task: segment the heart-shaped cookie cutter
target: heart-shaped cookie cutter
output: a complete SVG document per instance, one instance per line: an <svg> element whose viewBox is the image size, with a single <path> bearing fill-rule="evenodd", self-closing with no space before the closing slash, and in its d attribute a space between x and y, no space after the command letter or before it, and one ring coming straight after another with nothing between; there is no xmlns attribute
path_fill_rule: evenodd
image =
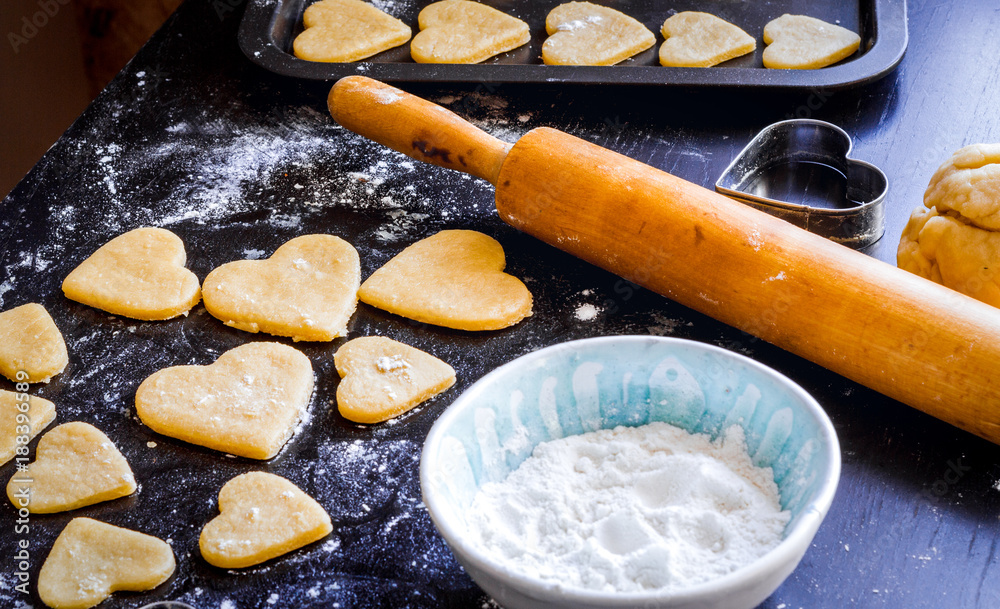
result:
<svg viewBox="0 0 1000 609"><path fill-rule="evenodd" d="M888 188L888 180L884 173L872 164L850 158L852 139L844 130L830 123L812 119L794 119L774 123L757 134L722 174L715 186L718 192L839 243L855 248L863 248L876 242L884 233L884 202Z"/></svg>

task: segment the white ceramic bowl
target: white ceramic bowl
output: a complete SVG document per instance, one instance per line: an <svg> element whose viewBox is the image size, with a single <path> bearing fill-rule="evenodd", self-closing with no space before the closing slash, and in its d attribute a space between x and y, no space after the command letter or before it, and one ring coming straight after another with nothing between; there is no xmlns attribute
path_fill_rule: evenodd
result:
<svg viewBox="0 0 1000 609"><path fill-rule="evenodd" d="M797 566L829 509L840 476L840 448L831 422L816 401L790 379L748 358L714 346L682 339L642 336L595 338L563 343L528 354L493 371L464 392L437 420L424 443L420 473L423 499L435 525L471 578L506 609L662 608L751 609L767 598ZM783 508L792 512L781 543L757 560L720 578L675 592L618 593L567 588L509 570L468 540L465 515L481 484L501 480L523 462L539 442L619 425L636 426L659 420L695 433L707 433L714 438L736 421L744 428L749 452L756 465L773 468Z"/></svg>

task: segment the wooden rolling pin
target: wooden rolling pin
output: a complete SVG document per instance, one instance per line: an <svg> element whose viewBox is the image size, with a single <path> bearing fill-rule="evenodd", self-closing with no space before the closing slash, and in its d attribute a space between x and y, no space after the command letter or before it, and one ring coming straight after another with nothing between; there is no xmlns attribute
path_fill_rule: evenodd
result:
<svg viewBox="0 0 1000 609"><path fill-rule="evenodd" d="M496 204L500 217L511 225L550 244L656 292L821 365L848 378L995 443L1000 443L1000 310L818 236L704 188L549 127L534 129L511 145L494 138L441 107L366 77L350 76L335 83L328 100L331 115L346 128L417 159L482 177L496 186Z"/></svg>

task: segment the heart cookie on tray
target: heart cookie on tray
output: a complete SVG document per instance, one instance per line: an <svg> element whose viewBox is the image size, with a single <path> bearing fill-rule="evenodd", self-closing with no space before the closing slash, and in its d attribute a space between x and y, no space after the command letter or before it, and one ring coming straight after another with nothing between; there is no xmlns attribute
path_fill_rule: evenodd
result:
<svg viewBox="0 0 1000 609"><path fill-rule="evenodd" d="M41 568L38 580L38 594L46 605L55 609L84 609L98 605L115 591L144 591L153 589L167 580L174 572L176 564L172 549L167 543L155 537L87 518L74 518L59 534Z"/></svg>
<svg viewBox="0 0 1000 609"><path fill-rule="evenodd" d="M231 479L222 488L219 494L219 515L204 526L199 539L199 547L204 560L215 566L225 568L241 568L255 565L305 546L326 536L332 531L331 519L322 506L288 480L279 476L262 472L250 472Z"/></svg>
<svg viewBox="0 0 1000 609"><path fill-rule="evenodd" d="M296 57L310 61L325 62L351 62L361 60L386 50L400 46L411 38L411 30L409 26L366 2L359 0L322 0L309 6L303 14L303 23L306 29L293 40L293 51Z"/></svg>
<svg viewBox="0 0 1000 609"><path fill-rule="evenodd" d="M310 359L294 348L276 343L249 343L223 353L213 364L206 366L178 366L159 370L141 383L135 397L136 410L142 422L158 433L227 453L255 459L271 459L290 438L307 406L313 390L313 372Z"/></svg>
<svg viewBox="0 0 1000 609"><path fill-rule="evenodd" d="M23 472L16 472L7 485L7 495L13 505L26 508L32 513L52 513L66 511L130 495L136 491L137 485L128 462L106 435L92 425L77 421L60 425L43 435L38 444L35 461Z"/></svg>
<svg viewBox="0 0 1000 609"><path fill-rule="evenodd" d="M660 65L672 67L709 67L754 51L756 47L756 40L740 28L714 15L702 12L686 11L670 16L662 25L661 32L665 39L659 51Z"/></svg>
<svg viewBox="0 0 1000 609"><path fill-rule="evenodd" d="M850 56L859 48L861 39L859 35L845 28L808 16L786 14L769 22L765 27L763 33L764 42L768 45L763 54L763 63L765 67L775 69L815 69L829 66Z"/></svg>
<svg viewBox="0 0 1000 609"><path fill-rule="evenodd" d="M292 338L296 341L328 341L347 334L347 323L356 308L360 274L359 254L349 243L333 235L314 234L297 237L280 246L269 259L230 262L215 269L205 279L203 290L205 306L209 313L229 326L250 332L262 332Z"/></svg>
<svg viewBox="0 0 1000 609"><path fill-rule="evenodd" d="M170 319L186 313L200 301L200 288L198 279L191 271L185 268L186 254L183 242L172 232L159 228L146 227L133 230L118 236L101 247L69 274L61 286L67 298L114 314L145 321Z"/></svg>
<svg viewBox="0 0 1000 609"><path fill-rule="evenodd" d="M361 423L379 423L404 413L453 385L456 379L454 369L446 363L423 351L388 338L371 336L354 339L341 346L335 354L335 362L338 373L342 378L336 393L339 412L348 420Z"/></svg>
<svg viewBox="0 0 1000 609"><path fill-rule="evenodd" d="M35 303L29 303L0 313L0 374L15 382L39 383L48 381L57 374L63 371L68 363L68 354L64 338L52 318L42 305Z"/></svg>
<svg viewBox="0 0 1000 609"><path fill-rule="evenodd" d="M370 276L361 286L358 297L365 303L413 320L461 330L494 330L511 326L531 314L532 295L520 280L504 272L505 258L502 246L489 236L470 230L445 230L409 246Z"/></svg>
<svg viewBox="0 0 1000 609"><path fill-rule="evenodd" d="M412 59L419 63L469 64L482 62L494 56L514 49L527 43L530 39L529 27L525 22L484 4L467 0L443 0L426 6L419 14L418 21L421 30L414 38L410 45Z"/></svg>
<svg viewBox="0 0 1000 609"><path fill-rule="evenodd" d="M655 35L640 22L616 10L587 2L569 2L556 7L548 13L545 24L549 35L542 47L543 63L551 65L582 65L603 66L616 64L653 46L655 42Z"/></svg>

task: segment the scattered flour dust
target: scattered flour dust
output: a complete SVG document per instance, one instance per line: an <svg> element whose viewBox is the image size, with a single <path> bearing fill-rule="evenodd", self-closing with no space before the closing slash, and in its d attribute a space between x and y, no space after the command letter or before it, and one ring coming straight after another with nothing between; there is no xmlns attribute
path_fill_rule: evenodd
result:
<svg viewBox="0 0 1000 609"><path fill-rule="evenodd" d="M575 314L576 319L582 321L590 321L596 318L600 311L597 306L589 303L585 303L577 307Z"/></svg>
<svg viewBox="0 0 1000 609"><path fill-rule="evenodd" d="M676 591L724 575L755 560L779 543L791 514L781 511L778 492L770 468L755 468L748 455L742 428L733 425L715 443L705 434L694 435L662 422L639 427L597 431L540 444L526 461L502 482L483 485L468 511L471 541L500 559L506 568L562 587L625 592L652 590Z"/></svg>

